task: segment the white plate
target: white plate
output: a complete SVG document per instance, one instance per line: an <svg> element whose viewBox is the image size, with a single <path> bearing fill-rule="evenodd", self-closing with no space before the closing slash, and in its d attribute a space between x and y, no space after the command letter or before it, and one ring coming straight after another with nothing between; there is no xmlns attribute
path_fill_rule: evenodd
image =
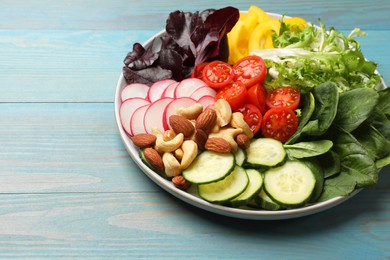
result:
<svg viewBox="0 0 390 260"><path fill-rule="evenodd" d="M361 190L357 190L348 196L342 197L337 197L324 202L316 203L312 205L300 208L287 210L273 211L250 209L233 208L210 203L200 198L196 195L179 189L174 186L171 181L165 179L145 165L141 160L138 154L138 148L134 146L131 140L123 129L121 123L119 115L119 109L121 101L120 96L121 90L125 87L126 83L123 74L121 74L116 87L114 106L116 122L122 140L129 154L134 161L147 176L158 185L166 191L185 202L202 209L211 212L227 216L244 219L265 220L276 220L302 217L323 211L335 206L347 200L357 194ZM144 43L144 46L148 46L156 36L158 36L164 31L162 30ZM268 13L272 18L280 19L282 16L278 14Z"/></svg>

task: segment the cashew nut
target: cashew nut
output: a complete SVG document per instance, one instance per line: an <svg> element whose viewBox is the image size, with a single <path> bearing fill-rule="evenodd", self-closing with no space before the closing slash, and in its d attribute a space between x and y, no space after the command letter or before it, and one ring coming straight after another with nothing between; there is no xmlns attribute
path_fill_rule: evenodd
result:
<svg viewBox="0 0 390 260"><path fill-rule="evenodd" d="M169 153L174 151L178 148L180 147L183 142L184 138L184 135L181 133L179 133L172 139L168 141L164 141L163 135L162 134L158 134L156 138L155 148L158 152L162 153L167 152Z"/></svg>
<svg viewBox="0 0 390 260"><path fill-rule="evenodd" d="M209 138L214 137L219 137L224 139L230 144L232 151L237 151L238 147L238 145L236 141L235 140L236 136L242 133L244 131L240 128L236 128L229 127L225 128L221 128L219 132L209 134Z"/></svg>
<svg viewBox="0 0 390 260"><path fill-rule="evenodd" d="M183 152L182 148L179 148L174 151L174 155L178 161L181 161L183 157L184 152Z"/></svg>
<svg viewBox="0 0 390 260"><path fill-rule="evenodd" d="M215 103L214 105L217 116L217 124L221 127L228 125L231 120L232 114L232 110L229 103L224 99L218 99Z"/></svg>
<svg viewBox="0 0 390 260"><path fill-rule="evenodd" d="M196 143L192 140L187 140L185 141L184 141L181 147L183 151L183 156L181 162L181 167L182 169L186 169L193 161L196 157L198 153L198 147Z"/></svg>
<svg viewBox="0 0 390 260"><path fill-rule="evenodd" d="M180 164L177 159L176 159L172 153L167 153L167 152L163 154L162 158L165 170L165 175L166 173L167 177L173 177L181 174L181 168Z"/></svg>
<svg viewBox="0 0 390 260"><path fill-rule="evenodd" d="M203 110L203 108L202 104L198 103L196 103L186 108L182 107L181 107L176 110L176 114L184 117L191 120L192 119L196 119Z"/></svg>
<svg viewBox="0 0 390 260"><path fill-rule="evenodd" d="M163 137L164 141L169 141L173 139L176 135L176 134L173 130L169 129L167 130L163 133Z"/></svg>
<svg viewBox="0 0 390 260"><path fill-rule="evenodd" d="M230 125L235 128L241 128L243 132L244 133L250 138L252 138L254 136L252 131L247 123L245 122L243 114L239 112L235 112L232 114L232 118L230 124Z"/></svg>

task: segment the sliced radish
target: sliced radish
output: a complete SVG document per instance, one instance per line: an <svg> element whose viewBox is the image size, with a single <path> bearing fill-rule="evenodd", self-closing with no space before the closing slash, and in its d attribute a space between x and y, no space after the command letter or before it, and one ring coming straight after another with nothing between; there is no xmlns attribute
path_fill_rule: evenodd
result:
<svg viewBox="0 0 390 260"><path fill-rule="evenodd" d="M149 88L149 86L145 84L139 83L132 83L126 86L125 86L121 92L121 100L122 102L126 100L126 99L138 97L146 99L148 94Z"/></svg>
<svg viewBox="0 0 390 260"><path fill-rule="evenodd" d="M193 92L202 87L207 86L207 84L201 80L197 78L188 78L183 80L182 80L178 86L176 88L175 92L175 96L176 98L183 97L190 97Z"/></svg>
<svg viewBox="0 0 390 260"><path fill-rule="evenodd" d="M214 105L215 101L215 97L211 96L204 96L200 98L197 102L201 104L202 104L203 108L205 109L210 106Z"/></svg>
<svg viewBox="0 0 390 260"><path fill-rule="evenodd" d="M194 99L194 100L198 100L204 96L211 96L215 97L216 95L216 91L212 88L208 86L203 86L205 87L202 87L193 92L190 97Z"/></svg>
<svg viewBox="0 0 390 260"><path fill-rule="evenodd" d="M162 98L158 100L151 104L145 113L144 121L144 125L146 133L150 133L152 129L152 128L156 127L162 131L164 131L165 118L163 117L164 113L165 110L168 104L174 100L175 99L171 98L165 97L167 98Z"/></svg>
<svg viewBox="0 0 390 260"><path fill-rule="evenodd" d="M176 88L179 84L181 82L175 82L171 84L165 89L165 90L162 95L162 97L169 97L174 98L175 96L175 92Z"/></svg>
<svg viewBox="0 0 390 260"><path fill-rule="evenodd" d="M177 81L170 79L163 79L165 80L160 80L152 84L149 89L148 94L149 101L153 103L154 102L162 97L162 95L167 87Z"/></svg>
<svg viewBox="0 0 390 260"><path fill-rule="evenodd" d="M130 123L130 128L132 135L134 135L142 133L146 133L146 131L144 125L144 120L145 114L150 105L150 104L139 107L135 110L131 118Z"/></svg>
<svg viewBox="0 0 390 260"><path fill-rule="evenodd" d="M127 134L132 135L130 127L130 120L135 110L140 107L143 106L150 104L151 103L147 100L142 98L131 98L127 99L121 104L119 114L123 129L125 130Z"/></svg>
<svg viewBox="0 0 390 260"><path fill-rule="evenodd" d="M173 101L168 104L164 112L164 115L163 115L165 119L164 122L164 130L170 129L169 128L169 117L174 114L176 114L177 109L182 107L185 108L190 106L196 103L197 102L193 99L188 97L182 97L180 98L174 99Z"/></svg>

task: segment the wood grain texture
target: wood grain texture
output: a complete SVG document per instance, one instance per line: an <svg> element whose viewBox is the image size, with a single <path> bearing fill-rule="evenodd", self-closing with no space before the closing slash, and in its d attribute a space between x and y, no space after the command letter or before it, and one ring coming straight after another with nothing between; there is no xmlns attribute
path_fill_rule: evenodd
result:
<svg viewBox="0 0 390 260"><path fill-rule="evenodd" d="M176 10L195 11L232 5L245 11L252 3L269 12L300 16L315 23L319 17L326 24L346 33L358 26L369 35L358 38L365 56L379 64L378 69L385 81L390 82L390 25L388 15L390 4L388 0L366 1L341 0L243 1L177 1L150 0L146 1L105 0L64 1L44 0L0 0L0 259L276 259L368 259L379 260L390 259L390 166L381 170L377 185L364 190L348 201L324 212L303 218L279 221L254 221L235 219L210 213L191 206L168 194L150 180L135 164L125 150L116 128L113 103L115 87L121 71L123 58L135 42L143 42L162 29L169 12Z"/></svg>
<svg viewBox="0 0 390 260"><path fill-rule="evenodd" d="M227 259L260 259L287 259L341 259L386 259L390 253L388 234L390 230L389 222L390 200L378 207L378 197L386 197L385 191L365 190L342 206L310 217L278 222L244 221L206 213L195 209L169 196L163 196L158 193L106 193L34 195L18 194L4 195L0 197L0 223L0 258L73 259L133 259L139 257L150 259Z"/></svg>

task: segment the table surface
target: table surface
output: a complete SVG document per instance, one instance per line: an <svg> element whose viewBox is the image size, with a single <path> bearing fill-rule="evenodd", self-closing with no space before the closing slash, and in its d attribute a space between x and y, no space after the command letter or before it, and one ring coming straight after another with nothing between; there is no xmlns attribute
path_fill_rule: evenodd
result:
<svg viewBox="0 0 390 260"><path fill-rule="evenodd" d="M168 13L175 10L194 11L231 5L243 10L254 4L269 12L298 16L314 22L320 18L325 24L347 33L358 26L369 35L359 39L362 50L368 59L375 61L386 82L390 82L390 2L386 0L370 1L364 0L322 1L318 0L268 1L173 1L77 0L59 1L42 0L28 1L0 0L0 259L129 259L136 258L153 259L294 259L334 259L390 259L390 166L381 171L378 184L364 190L348 201L324 212L301 218L276 221L263 221L236 219L207 212L187 204L167 193L154 183L136 166L127 153L118 133L114 116L114 91L121 71L123 58L135 42L143 42L164 27Z"/></svg>

